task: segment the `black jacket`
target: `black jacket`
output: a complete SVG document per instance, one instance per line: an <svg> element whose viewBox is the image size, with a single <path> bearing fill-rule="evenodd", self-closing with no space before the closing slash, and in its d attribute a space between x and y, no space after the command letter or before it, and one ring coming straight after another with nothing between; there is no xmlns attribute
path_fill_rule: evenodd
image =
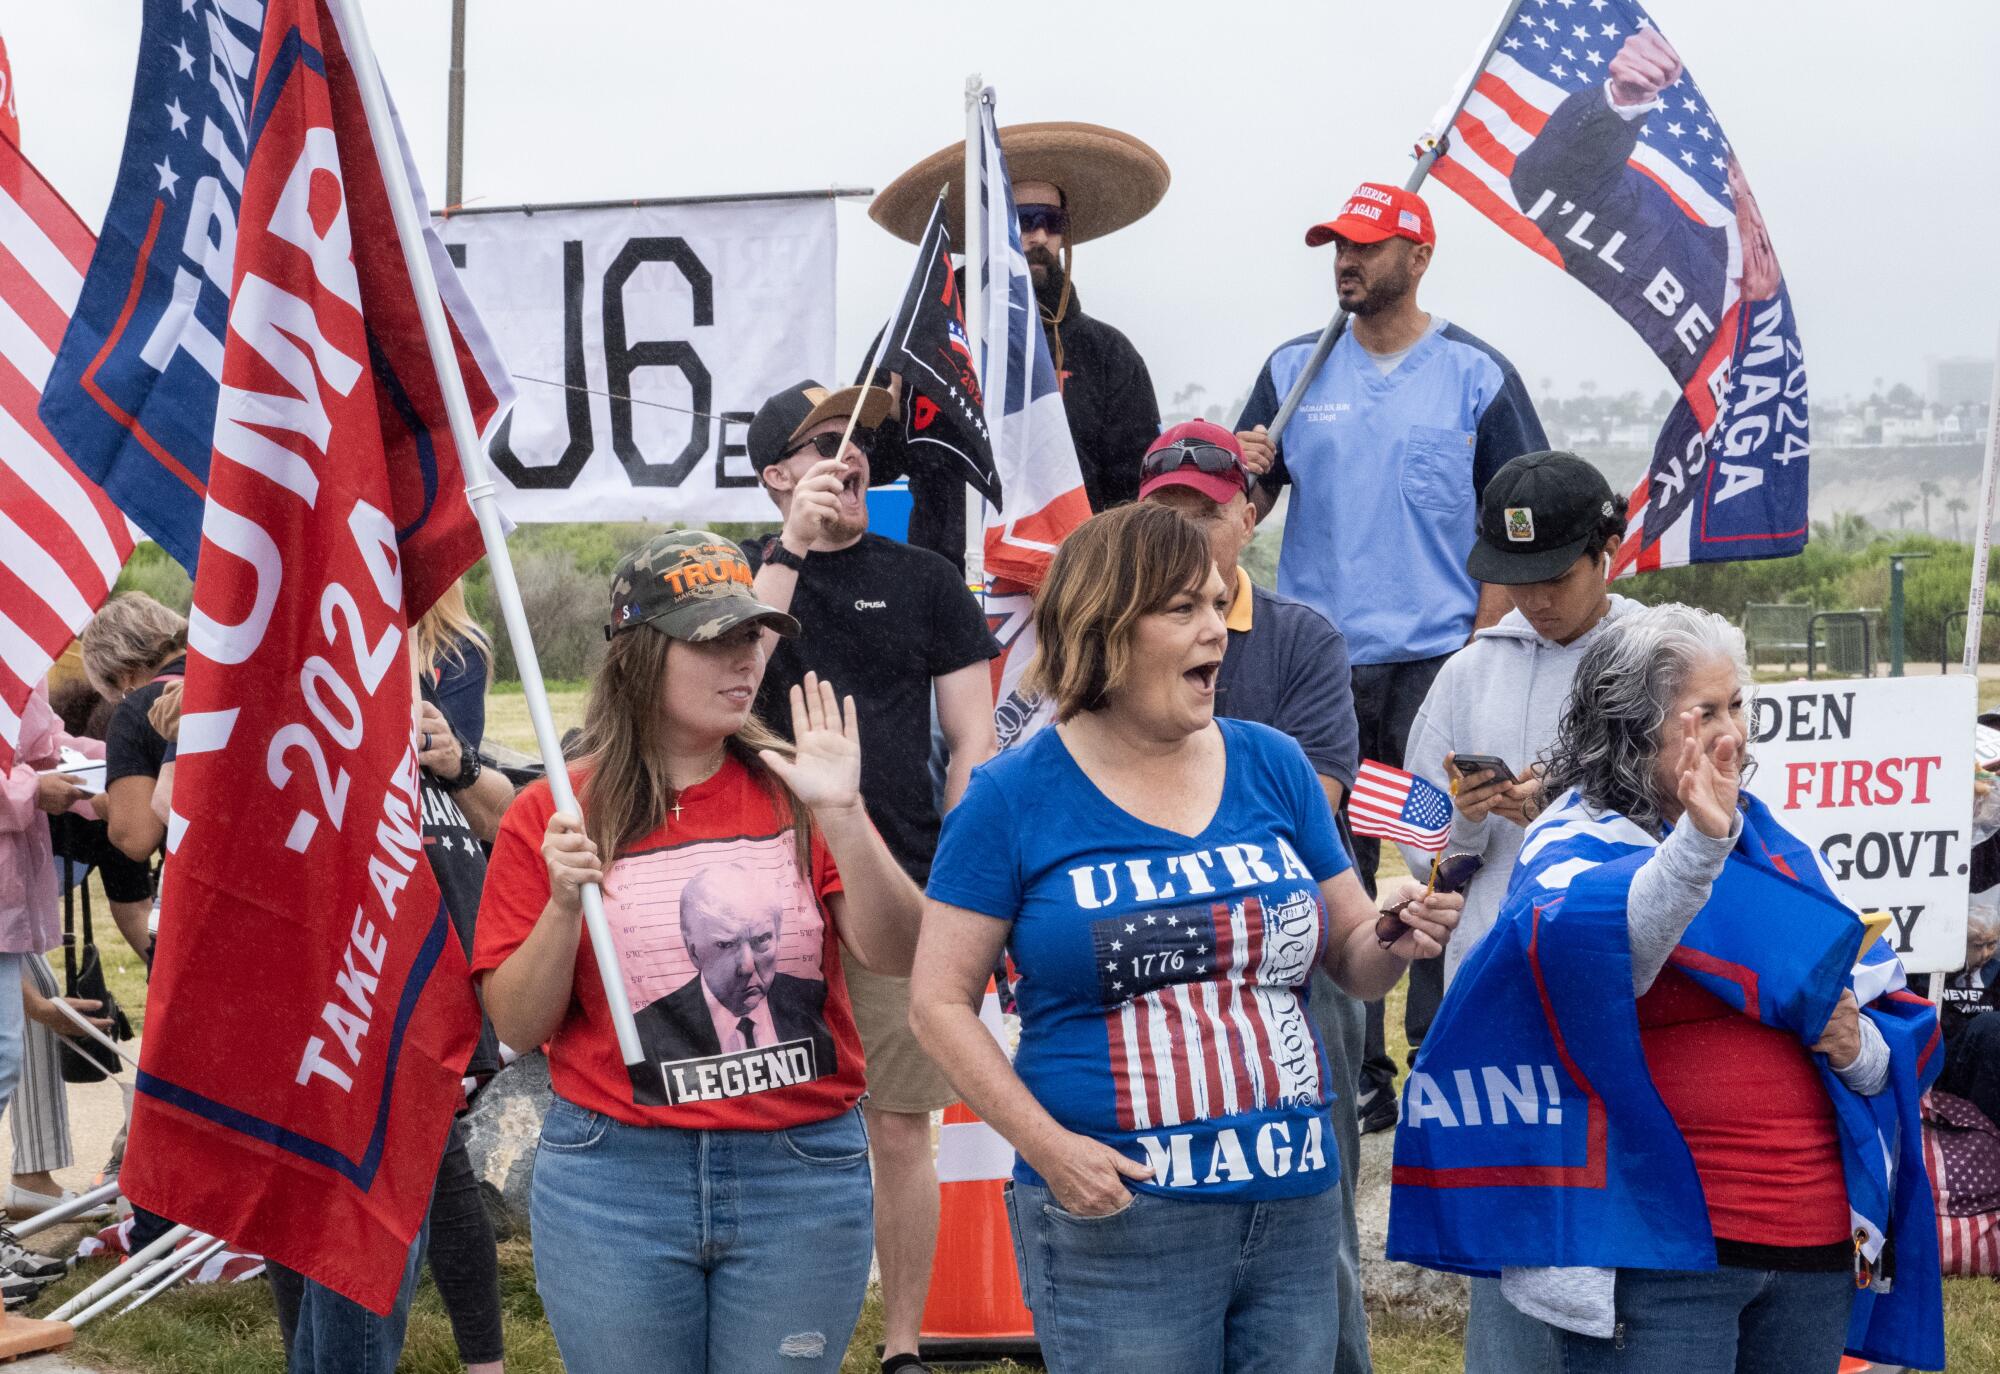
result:
<svg viewBox="0 0 2000 1374"><path fill-rule="evenodd" d="M1147 367L1135 347L1118 329L1084 313L1074 290L1060 329L1063 355L1059 383L1091 510L1095 513L1137 498L1143 453L1160 431L1159 408ZM882 439L871 465L872 481L884 482L907 476L913 503L908 542L938 552L963 572L966 485L957 476L906 465L897 425L884 425Z"/></svg>

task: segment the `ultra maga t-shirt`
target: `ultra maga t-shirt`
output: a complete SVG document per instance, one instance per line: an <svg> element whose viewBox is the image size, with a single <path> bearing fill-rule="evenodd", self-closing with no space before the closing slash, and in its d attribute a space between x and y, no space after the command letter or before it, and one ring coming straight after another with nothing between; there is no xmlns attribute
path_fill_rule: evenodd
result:
<svg viewBox="0 0 2000 1374"><path fill-rule="evenodd" d="M1014 1066L1027 1087L1060 1124L1152 1165L1155 1179L1138 1189L1169 1196L1238 1201L1310 1195L1337 1183L1339 1163L1329 1124L1328 1064L1306 1009L1310 977L1324 950L1327 926L1317 884L1349 868L1321 785L1296 742L1260 724L1223 719L1226 775L1220 806L1202 833L1191 837L1142 822L1107 799L1080 769L1054 728L976 769L961 804L947 816L927 892L934 899L1012 923L1008 943L1017 972L1022 1035ZM1016 1179L1041 1182L1023 1160Z"/></svg>
<svg viewBox="0 0 2000 1374"><path fill-rule="evenodd" d="M708 1130L774 1130L826 1120L853 1106L864 1087L862 1054L841 969L838 937L823 900L842 886L831 857L814 832L810 881L800 873L790 816L732 754L713 777L679 793L681 813L623 851L605 874L605 909L646 1061L629 1075L620 1055L587 931L579 935L571 1001L547 1047L554 1091L569 1101L628 1123ZM486 874L472 963L475 974L495 969L525 942L548 901L550 886L540 844L554 806L545 782L525 788L501 824Z"/></svg>

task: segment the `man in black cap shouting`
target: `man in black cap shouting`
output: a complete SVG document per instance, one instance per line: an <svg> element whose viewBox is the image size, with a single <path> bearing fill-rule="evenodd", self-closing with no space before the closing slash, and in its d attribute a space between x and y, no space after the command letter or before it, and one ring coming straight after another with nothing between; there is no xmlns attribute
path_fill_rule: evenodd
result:
<svg viewBox="0 0 2000 1374"><path fill-rule="evenodd" d="M759 600L798 619L800 634L775 642L758 697L758 715L776 729L788 727L788 690L810 671L852 693L858 707L863 756L861 790L869 813L895 858L920 886L926 881L940 826L928 768L933 697L948 752L944 808L957 803L975 766L995 753L990 660L1000 652L979 605L953 567L936 554L867 532L867 489L878 426L895 412L893 399L881 389L857 387L835 392L805 381L766 399L746 433L747 454L785 521L781 533L746 545ZM931 1138L931 1113L957 1101L946 1079L918 1046L908 1026L908 980L875 975L850 962L845 975L867 1067L868 1096L863 1102L875 1175L875 1231L884 1302L884 1368L892 1371L918 1363L917 1339L936 1243L940 1201Z"/></svg>

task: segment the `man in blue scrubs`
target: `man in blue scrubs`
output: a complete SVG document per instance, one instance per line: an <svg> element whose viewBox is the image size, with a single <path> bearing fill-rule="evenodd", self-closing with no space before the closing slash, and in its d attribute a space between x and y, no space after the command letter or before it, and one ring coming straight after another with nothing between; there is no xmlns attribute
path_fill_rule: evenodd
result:
<svg viewBox="0 0 2000 1374"><path fill-rule="evenodd" d="M1334 244L1339 301L1351 319L1276 446L1265 428L1306 366L1318 333L1301 334L1268 358L1236 427L1246 466L1260 477L1254 498L1261 518L1285 486L1292 487L1278 569L1278 591L1320 609L1347 639L1361 757L1400 766L1413 720L1445 658L1509 608L1500 590L1475 583L1464 569L1486 480L1512 457L1549 447L1521 379L1504 357L1475 336L1418 306L1417 291L1436 244L1431 212L1419 195L1371 182L1360 186L1336 218L1306 231L1307 246ZM1361 1093L1364 1132L1395 1123L1394 1064L1387 1058L1380 1005L1371 1006ZM1406 1025L1414 1049L1442 995L1442 965L1436 960L1413 964ZM1356 837L1355 867L1372 894L1380 842Z"/></svg>

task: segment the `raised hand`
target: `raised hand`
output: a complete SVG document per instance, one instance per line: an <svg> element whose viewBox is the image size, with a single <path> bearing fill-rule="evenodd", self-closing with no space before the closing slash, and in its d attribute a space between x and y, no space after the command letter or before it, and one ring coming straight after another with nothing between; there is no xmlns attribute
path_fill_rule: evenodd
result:
<svg viewBox="0 0 2000 1374"><path fill-rule="evenodd" d="M1641 29L1627 38L1608 66L1612 102L1626 107L1650 103L1681 77L1682 65L1676 51L1656 30Z"/></svg>
<svg viewBox="0 0 2000 1374"><path fill-rule="evenodd" d="M856 805L860 799L860 752L857 708L851 695L842 702L832 685L809 671L802 685L795 685L790 692L794 746L793 757L788 760L774 750L761 751L761 758L804 804L816 811Z"/></svg>
<svg viewBox="0 0 2000 1374"><path fill-rule="evenodd" d="M838 521L840 492L847 478L847 464L844 456L815 462L794 488L781 536L788 549L801 554L816 548Z"/></svg>
<svg viewBox="0 0 2000 1374"><path fill-rule="evenodd" d="M1709 838L1724 839L1733 827L1740 786L1740 748L1734 735L1719 735L1705 746L1701 738L1699 713L1693 710L1681 714L1683 737L1677 767L1677 796L1686 818Z"/></svg>

